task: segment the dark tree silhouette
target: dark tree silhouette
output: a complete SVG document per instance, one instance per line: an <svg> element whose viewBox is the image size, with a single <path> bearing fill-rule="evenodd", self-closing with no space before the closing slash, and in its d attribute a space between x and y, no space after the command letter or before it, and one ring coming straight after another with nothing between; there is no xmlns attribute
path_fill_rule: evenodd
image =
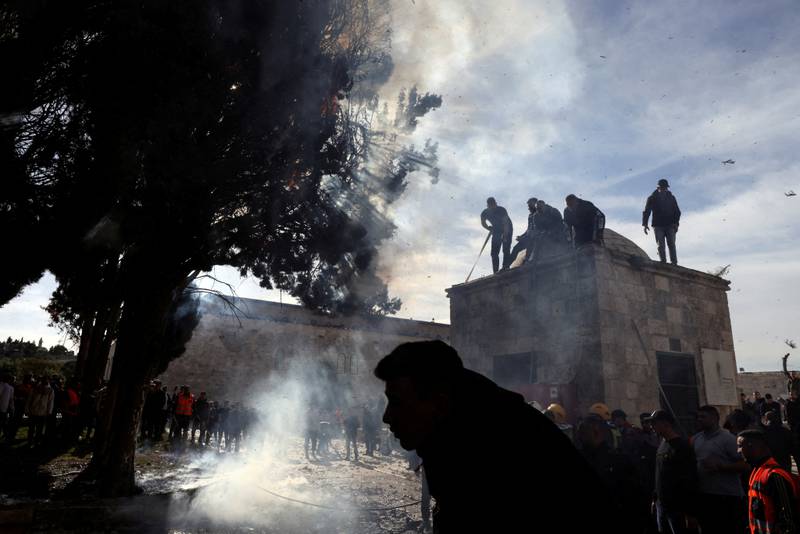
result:
<svg viewBox="0 0 800 534"><path fill-rule="evenodd" d="M117 343L90 470L104 495L125 495L134 491L133 457L144 384L182 352L196 322L193 280L216 265L230 265L259 278L262 286L282 288L324 313L393 313L399 307L375 272L377 246L395 231L385 208L402 193L409 173L424 168L435 178L435 144L418 151L404 141L422 115L441 104L439 97L410 92L394 121L378 121L376 89L392 70L386 40L372 8L386 3L367 0L307 0L301 3L260 0L197 0L191 1L121 0L114 2L12 2L0 8L4 28L0 41L0 58L14 58L13 98L3 102L2 165L9 170L9 187L0 198L0 224L11 244L29 247L18 236L32 236L37 251L9 270L0 289L3 304L49 268L60 283L49 308L52 318L80 339L79 369L90 387L97 383L112 338Z"/></svg>

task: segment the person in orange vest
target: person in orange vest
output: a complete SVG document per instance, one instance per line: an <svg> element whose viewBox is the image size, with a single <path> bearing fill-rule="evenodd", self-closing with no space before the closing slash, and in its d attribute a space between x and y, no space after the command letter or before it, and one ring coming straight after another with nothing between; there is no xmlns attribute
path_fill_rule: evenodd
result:
<svg viewBox="0 0 800 534"><path fill-rule="evenodd" d="M190 393L190 387L183 385L176 399L175 406L175 415L177 427L176 437L179 434L181 440L185 440L192 417L193 413L194 396Z"/></svg>
<svg viewBox="0 0 800 534"><path fill-rule="evenodd" d="M798 514L797 487L790 473L780 466L772 456L765 433L759 429L748 429L739 433L737 439L738 452L753 469L749 479L748 500L749 526L751 534L782 534L797 533L800 526Z"/></svg>

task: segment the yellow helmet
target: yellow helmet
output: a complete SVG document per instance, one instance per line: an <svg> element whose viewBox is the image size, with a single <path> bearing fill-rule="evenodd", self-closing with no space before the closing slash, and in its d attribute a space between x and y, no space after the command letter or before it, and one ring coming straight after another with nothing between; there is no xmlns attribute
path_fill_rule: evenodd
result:
<svg viewBox="0 0 800 534"><path fill-rule="evenodd" d="M611 414L608 406L603 403L596 403L591 406L589 411L590 413L601 417L603 420L608 421L611 419Z"/></svg>
<svg viewBox="0 0 800 534"><path fill-rule="evenodd" d="M552 413L554 421L558 424L562 424L566 422L566 412L562 406L556 403L552 403L547 407L546 411Z"/></svg>

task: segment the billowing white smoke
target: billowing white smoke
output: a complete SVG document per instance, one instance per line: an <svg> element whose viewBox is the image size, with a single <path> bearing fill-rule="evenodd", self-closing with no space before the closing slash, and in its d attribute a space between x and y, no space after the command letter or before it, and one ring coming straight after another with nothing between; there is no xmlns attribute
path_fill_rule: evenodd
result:
<svg viewBox="0 0 800 534"><path fill-rule="evenodd" d="M265 528L272 532L360 532L359 523L364 517L356 510L365 506L372 497L355 479L360 468L338 460L343 453L334 446L326 466L308 463L304 457L303 438L309 405L313 403L346 411L356 405L349 390L337 391L337 380L330 381L330 370L319 364L319 359L298 359L292 361L286 371L273 374L254 389L260 391L248 404L258 412L258 419L247 432L240 452L226 451L219 454L213 441L207 450L182 469L187 474L183 488L186 492L175 497L170 510L170 523L181 528L224 528ZM409 491L409 497L414 496L413 486ZM335 414L328 413L333 424Z"/></svg>

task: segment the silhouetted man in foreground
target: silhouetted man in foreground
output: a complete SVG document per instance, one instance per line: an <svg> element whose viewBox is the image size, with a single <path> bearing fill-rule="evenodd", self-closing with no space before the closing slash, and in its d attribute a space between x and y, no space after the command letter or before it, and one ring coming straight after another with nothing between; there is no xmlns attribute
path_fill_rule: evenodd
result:
<svg viewBox="0 0 800 534"><path fill-rule="evenodd" d="M502 389L484 376L464 368L456 350L441 341L403 343L378 363L374 374L384 382L388 403L383 418L405 450L415 450L422 459L431 495L435 498L434 531L441 534L475 532L620 532L619 525L611 526L611 519L617 517L616 510L598 478L570 442L551 421L525 402L521 395Z"/></svg>

